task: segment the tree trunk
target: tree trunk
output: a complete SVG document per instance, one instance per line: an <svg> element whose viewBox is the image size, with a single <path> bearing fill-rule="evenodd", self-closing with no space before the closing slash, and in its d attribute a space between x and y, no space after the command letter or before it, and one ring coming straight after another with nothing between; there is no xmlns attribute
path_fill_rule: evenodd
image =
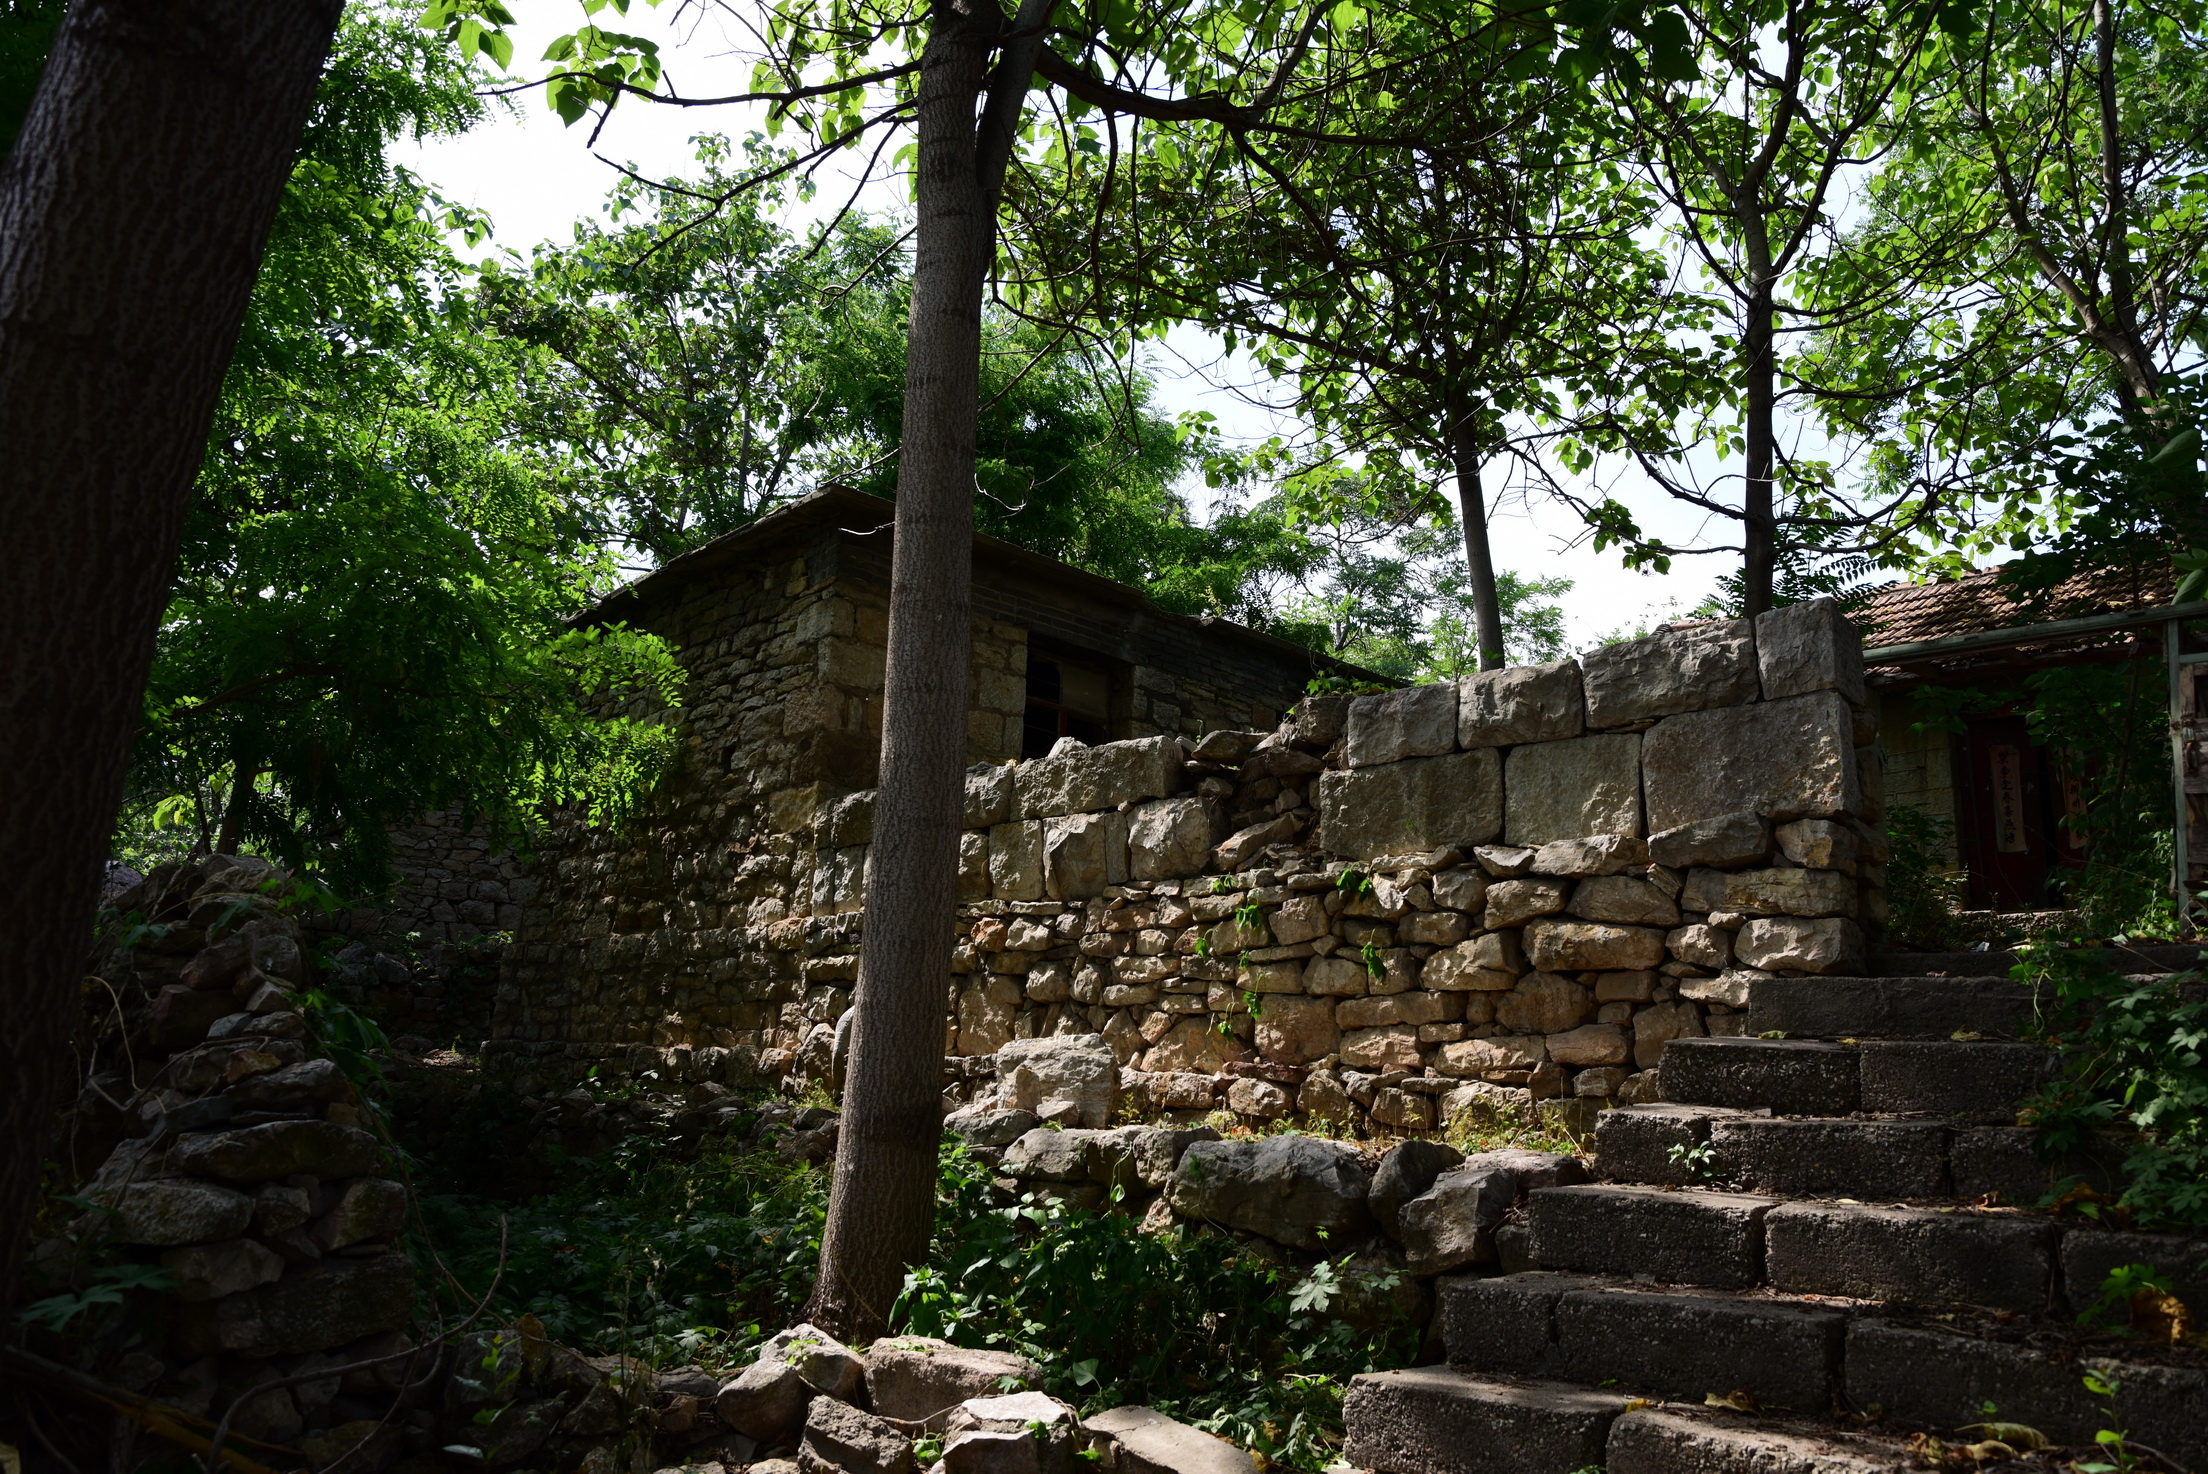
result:
<svg viewBox="0 0 2208 1474"><path fill-rule="evenodd" d="M1745 447L1743 615L1753 617L1773 608L1777 552L1777 528L1774 493L1776 368L1774 334L1772 273L1768 264L1752 256L1749 270L1751 290L1746 306L1743 339L1745 415Z"/></svg>
<svg viewBox="0 0 2208 1474"><path fill-rule="evenodd" d="M0 749L7 757L0 793L0 852L17 857L13 917L0 953L8 1025L0 1053L0 1304L8 1303L54 1115L72 1065L68 1042L105 857L186 499L200 462L224 371L340 11L340 0L77 0L63 21L29 115L0 177L0 493L0 530L14 562L0 589Z"/></svg>
<svg viewBox="0 0 2208 1474"><path fill-rule="evenodd" d="M1449 435L1472 591L1480 670L1492 670L1504 667L1503 632L1480 476L1481 447L1470 415L1455 414Z"/></svg>
<svg viewBox="0 0 2208 1474"><path fill-rule="evenodd" d="M973 480L977 429L982 292L994 245L994 220L977 161L976 108L997 28L970 19L939 5L923 61L918 117L917 229L893 552L879 793L864 910L864 936L833 1184L810 1319L833 1334L863 1343L884 1330L907 1266L923 1259L931 1235L941 1116L943 1038L954 931L968 708Z"/></svg>

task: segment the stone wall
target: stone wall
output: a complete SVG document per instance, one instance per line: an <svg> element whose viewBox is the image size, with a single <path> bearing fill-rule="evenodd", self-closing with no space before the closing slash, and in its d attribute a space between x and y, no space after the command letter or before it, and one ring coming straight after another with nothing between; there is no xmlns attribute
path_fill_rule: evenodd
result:
<svg viewBox="0 0 2208 1474"><path fill-rule="evenodd" d="M1151 1107L1310 1114L1412 1129L1435 1119L1435 1097L1471 1086L1550 1098L1637 1099L1664 1040L1739 1030L1748 975L1848 972L1883 922L1880 780L1856 637L1832 604L1821 600L1746 620L1687 625L1570 661L1361 698L1311 699L1278 730L1130 740L969 772L955 975L945 982L952 1103L997 1089L994 1055L1012 1039L1099 1033ZM743 1081L828 1077L856 973L872 793L822 803L788 890L685 911L652 936L617 946L620 919L576 915L606 964L590 995L531 991L508 966L492 1053L509 1067L557 1077L603 1062ZM637 981L654 960L679 962L696 981L671 990Z"/></svg>
<svg viewBox="0 0 2208 1474"><path fill-rule="evenodd" d="M494 846L482 824L470 825L458 806L391 832L393 884L387 895L356 902L343 916L337 929L364 939L411 934L424 945L469 942L492 932L512 932L520 923L521 905L535 896L536 884L525 862L508 846Z"/></svg>

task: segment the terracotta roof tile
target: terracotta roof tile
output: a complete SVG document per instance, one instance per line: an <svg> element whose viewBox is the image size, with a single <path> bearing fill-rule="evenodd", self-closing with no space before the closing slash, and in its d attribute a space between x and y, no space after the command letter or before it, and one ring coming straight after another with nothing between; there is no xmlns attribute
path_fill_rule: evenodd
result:
<svg viewBox="0 0 2208 1474"><path fill-rule="evenodd" d="M2056 586L2041 601L2023 602L2001 585L1997 568L1956 579L1922 584L1898 583L1874 591L1852 614L1867 647L1941 638L2100 613L2160 606L2169 602L2176 578L2168 563L2148 567L2099 570L2080 574Z"/></svg>

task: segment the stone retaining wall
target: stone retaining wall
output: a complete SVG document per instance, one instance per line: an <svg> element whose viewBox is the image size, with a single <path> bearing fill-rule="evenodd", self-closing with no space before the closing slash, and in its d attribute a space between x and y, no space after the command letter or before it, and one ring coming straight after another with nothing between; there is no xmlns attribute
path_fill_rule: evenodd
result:
<svg viewBox="0 0 2208 1474"><path fill-rule="evenodd" d="M1435 1097L1467 1085L1594 1101L1637 1098L1666 1039L1740 1032L1749 975L1849 972L1884 921L1876 715L1865 701L1857 636L1828 600L1747 619L1686 625L1567 661L1365 697L1309 699L1279 730L1117 742L969 772L955 975L947 981L946 1049L954 1104L996 1076L992 1056L1012 1039L1099 1033L1151 1107L1319 1116L1409 1130L1434 1123ZM695 960L695 983L660 1005L650 1038L597 1039L509 983L493 1055L511 1067L562 1076L601 1062L747 1080L828 1077L855 976L873 794L825 804L813 824L808 886L724 924L671 924L643 945Z"/></svg>

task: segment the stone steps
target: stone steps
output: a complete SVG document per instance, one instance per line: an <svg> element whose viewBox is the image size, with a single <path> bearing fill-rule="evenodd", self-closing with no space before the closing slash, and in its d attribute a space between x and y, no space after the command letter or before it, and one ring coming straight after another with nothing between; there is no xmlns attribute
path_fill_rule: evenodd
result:
<svg viewBox="0 0 2208 1474"><path fill-rule="evenodd" d="M2023 1032L2032 1017L2033 997L2031 986L2003 976L1965 977L1755 977L1749 984L1746 1029L1751 1036L1780 1031L1792 1038L1947 1038L1959 1031L2012 1038Z"/></svg>
<svg viewBox="0 0 2208 1474"><path fill-rule="evenodd" d="M1658 1069L1666 1101L1770 1112L1786 1116L1843 1116L1858 1111L1886 1114L1917 1113L1991 1121L2013 1121L2017 1106L2037 1091L2046 1078L2052 1055L2039 1045L2004 1041L1818 1040L1711 1037L1675 1039L1666 1046Z"/></svg>
<svg viewBox="0 0 2208 1474"><path fill-rule="evenodd" d="M1345 1411L1349 1429L1343 1456L1350 1464L1391 1474L1567 1474L1600 1467L1612 1474L1895 1474L1914 1467L1899 1438L1790 1426L1683 1405L1654 1405L1604 1389L1483 1377L1445 1368L1427 1367L1355 1377Z"/></svg>
<svg viewBox="0 0 2208 1474"><path fill-rule="evenodd" d="M1662 1103L1618 1108L1598 1115L1593 1138L1596 1174L1609 1182L1670 1186L1723 1185L1779 1196L1845 1197L1869 1201L1949 1199L1972 1204L1995 1194L2003 1205L2030 1207L2044 1199L2062 1177L2076 1176L2102 1187L2114 1186L2120 1150L2076 1154L2053 1166L2038 1159L2028 1127L1960 1125L1933 1118L1772 1117L1728 1108Z"/></svg>

